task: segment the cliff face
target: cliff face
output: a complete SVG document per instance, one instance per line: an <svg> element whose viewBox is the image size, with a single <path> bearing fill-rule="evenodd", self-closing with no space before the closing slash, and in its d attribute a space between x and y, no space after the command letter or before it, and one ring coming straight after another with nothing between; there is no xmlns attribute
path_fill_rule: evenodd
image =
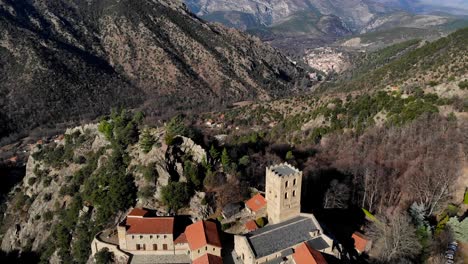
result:
<svg viewBox="0 0 468 264"><path fill-rule="evenodd" d="M29 0L25 1L0 0L0 134L0 138L41 125L93 118L116 106L139 107L151 115L163 115L175 110L204 110L221 107L235 101L249 99L269 99L300 92L305 87L304 70L297 68L278 52L257 39L236 31L201 21L176 1L79 1L75 0L59 1Z"/></svg>

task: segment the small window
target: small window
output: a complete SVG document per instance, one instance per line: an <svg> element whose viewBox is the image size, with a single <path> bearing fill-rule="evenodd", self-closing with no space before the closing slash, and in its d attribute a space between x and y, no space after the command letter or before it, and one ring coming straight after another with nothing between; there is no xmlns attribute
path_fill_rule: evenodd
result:
<svg viewBox="0 0 468 264"><path fill-rule="evenodd" d="M294 179L293 182L293 186L295 186L297 182L297 179Z"/></svg>
<svg viewBox="0 0 468 264"><path fill-rule="evenodd" d="M159 239L159 235L158 234L156 238Z"/></svg>
<svg viewBox="0 0 468 264"><path fill-rule="evenodd" d="M141 250L141 248L140 244L136 244L136 250Z"/></svg>
<svg viewBox="0 0 468 264"><path fill-rule="evenodd" d="M134 239L134 235L132 235L132 239Z"/></svg>
<svg viewBox="0 0 468 264"><path fill-rule="evenodd" d="M162 237L165 239L168 237L165 235Z"/></svg>
<svg viewBox="0 0 468 264"><path fill-rule="evenodd" d="M167 250L168 249L167 244L163 244L163 250Z"/></svg>
<svg viewBox="0 0 468 264"><path fill-rule="evenodd" d="M156 251L158 250L157 244L153 244L153 250Z"/></svg>
<svg viewBox="0 0 468 264"><path fill-rule="evenodd" d="M213 251L215 251L215 248L213 246Z"/></svg>
<svg viewBox="0 0 468 264"><path fill-rule="evenodd" d="M286 191L285 195L285 199L288 199L288 193Z"/></svg>
<svg viewBox="0 0 468 264"><path fill-rule="evenodd" d="M209 250L208 249L207 245L205 248L205 251Z"/></svg>
<svg viewBox="0 0 468 264"><path fill-rule="evenodd" d="M140 235L140 239L143 239L143 237L144 236Z"/></svg>
<svg viewBox="0 0 468 264"><path fill-rule="evenodd" d="M154 238L153 237L153 235L150 235L150 239Z"/></svg>
<svg viewBox="0 0 468 264"><path fill-rule="evenodd" d="M293 197L297 196L296 195L296 190L293 190Z"/></svg>
<svg viewBox="0 0 468 264"><path fill-rule="evenodd" d="M198 253L200 253L200 250L198 250Z"/></svg>
<svg viewBox="0 0 468 264"><path fill-rule="evenodd" d="M288 186L289 181L286 181L285 184L285 188L289 187Z"/></svg>

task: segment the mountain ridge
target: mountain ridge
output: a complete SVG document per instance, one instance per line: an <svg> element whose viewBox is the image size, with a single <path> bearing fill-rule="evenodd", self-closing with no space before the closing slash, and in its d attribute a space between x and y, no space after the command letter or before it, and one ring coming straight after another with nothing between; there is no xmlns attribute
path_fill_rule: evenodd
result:
<svg viewBox="0 0 468 264"><path fill-rule="evenodd" d="M208 24L194 16L178 1L143 1L136 3L129 1L91 1L85 2L70 0L64 2L35 0L21 1L1 0L0 5L0 28L4 33L0 38L0 63L1 77L0 93L4 99L0 99L1 138L23 132L37 126L46 124L52 126L57 122L89 120L109 111L113 107L143 108L151 116L163 116L174 111L199 110L222 107L234 102L256 98L269 99L297 93L305 90L307 85L306 70L297 67L276 50L264 44L257 38L217 25Z"/></svg>

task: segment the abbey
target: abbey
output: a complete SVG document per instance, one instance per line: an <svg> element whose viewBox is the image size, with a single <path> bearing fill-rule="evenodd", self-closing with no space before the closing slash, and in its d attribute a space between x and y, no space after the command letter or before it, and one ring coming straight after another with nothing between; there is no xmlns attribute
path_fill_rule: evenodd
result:
<svg viewBox="0 0 468 264"><path fill-rule="evenodd" d="M301 200L302 172L289 164L284 163L266 168L266 185L265 196L267 203L267 209L269 224L265 227L243 235L236 235L234 239L235 245L234 253L235 258L238 262L247 264L278 263L282 262L299 264L306 263L312 259L317 263L326 263L321 253L326 253L332 255L336 255L332 248L334 241L324 234L320 225L313 214L301 214Z"/></svg>

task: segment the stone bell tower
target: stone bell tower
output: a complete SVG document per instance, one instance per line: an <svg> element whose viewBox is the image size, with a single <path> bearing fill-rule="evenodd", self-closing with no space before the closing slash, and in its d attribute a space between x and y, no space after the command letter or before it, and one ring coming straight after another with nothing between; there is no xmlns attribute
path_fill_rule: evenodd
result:
<svg viewBox="0 0 468 264"><path fill-rule="evenodd" d="M288 163L283 163L281 164L272 166L266 168L266 184L265 197L267 201L267 209L269 222L273 224L279 223L300 215L301 205L301 196L302 172Z"/></svg>

